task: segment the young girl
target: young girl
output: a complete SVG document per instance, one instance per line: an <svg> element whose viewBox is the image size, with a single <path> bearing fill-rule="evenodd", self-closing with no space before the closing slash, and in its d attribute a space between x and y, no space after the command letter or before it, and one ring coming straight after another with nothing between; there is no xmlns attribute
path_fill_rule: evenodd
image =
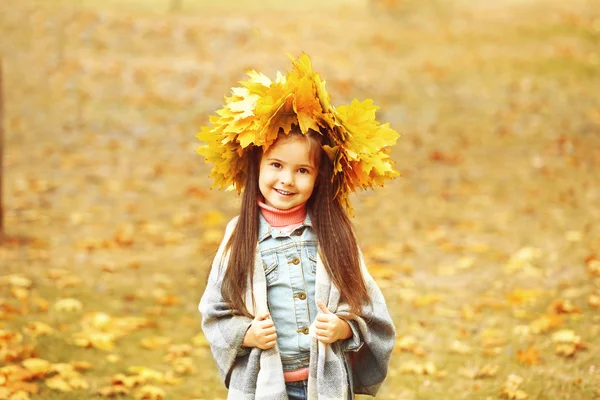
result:
<svg viewBox="0 0 600 400"><path fill-rule="evenodd" d="M203 316L202 328L229 393L227 399L352 399L355 394L375 395L386 376L395 338L395 330L381 292L365 267L348 214L350 210L347 195L358 188L370 187L396 175L386 148L396 142L398 133L375 121L375 108L369 101L333 108L319 76L313 72L308 57L303 54L294 64L293 71L273 82L263 75L252 72L242 88L235 88L225 107L211 120L213 127L204 129L197 137L208 143L198 151L215 165L210 174L221 187L232 185L243 193L240 214L227 225L224 238L217 252L199 308Z"/></svg>

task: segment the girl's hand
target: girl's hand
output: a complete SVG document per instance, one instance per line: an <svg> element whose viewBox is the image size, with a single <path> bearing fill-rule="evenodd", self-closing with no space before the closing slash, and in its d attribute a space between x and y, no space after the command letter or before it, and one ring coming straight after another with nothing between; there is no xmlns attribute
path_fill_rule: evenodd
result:
<svg viewBox="0 0 600 400"><path fill-rule="evenodd" d="M345 320L341 319L335 314L329 311L321 300L317 300L317 305L321 312L317 315L315 323L316 335L318 340L323 343L330 344L342 339L346 339L352 336L352 331L349 325Z"/></svg>
<svg viewBox="0 0 600 400"><path fill-rule="evenodd" d="M267 350L273 348L275 345L277 336L275 327L273 322L270 318L270 313L267 312L261 315L257 315L254 319L251 325L245 334L242 345L245 347L257 347L263 350Z"/></svg>

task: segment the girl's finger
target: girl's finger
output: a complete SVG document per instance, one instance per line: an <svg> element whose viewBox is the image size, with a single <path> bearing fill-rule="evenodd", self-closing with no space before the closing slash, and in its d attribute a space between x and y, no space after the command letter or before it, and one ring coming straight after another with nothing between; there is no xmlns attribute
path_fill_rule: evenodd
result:
<svg viewBox="0 0 600 400"><path fill-rule="evenodd" d="M266 329L274 326L274 322L270 319L265 320L259 322L260 326L262 329Z"/></svg>
<svg viewBox="0 0 600 400"><path fill-rule="evenodd" d="M262 331L263 334L266 335L276 334L276 329L273 327L269 328L268 328Z"/></svg>
<svg viewBox="0 0 600 400"><path fill-rule="evenodd" d="M322 300L318 299L317 301L317 305L321 312L325 314L332 314L325 305Z"/></svg>
<svg viewBox="0 0 600 400"><path fill-rule="evenodd" d="M269 312L265 312L265 313L260 314L255 317L256 320L261 321L268 319L270 317L270 313Z"/></svg>
<svg viewBox="0 0 600 400"><path fill-rule="evenodd" d="M318 329L317 328L316 333L317 336L326 337L330 336L331 332L327 331L329 330Z"/></svg>
<svg viewBox="0 0 600 400"><path fill-rule="evenodd" d="M316 323L315 321L315 326L317 329L321 329L325 330L328 329L329 325L330 324L326 322L322 322L318 321Z"/></svg>
<svg viewBox="0 0 600 400"><path fill-rule="evenodd" d="M316 316L315 320L317 321L328 322L330 319L330 315L321 313L320 313Z"/></svg>

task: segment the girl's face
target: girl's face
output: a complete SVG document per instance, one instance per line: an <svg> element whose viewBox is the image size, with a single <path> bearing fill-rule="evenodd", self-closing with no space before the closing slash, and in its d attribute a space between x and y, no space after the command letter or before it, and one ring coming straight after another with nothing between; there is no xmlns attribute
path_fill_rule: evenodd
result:
<svg viewBox="0 0 600 400"><path fill-rule="evenodd" d="M304 203L309 199L312 193L318 173L318 167L312 160L309 141L305 137L289 136L277 140L261 158L259 172L259 189L264 198L267 205L283 210L287 210Z"/></svg>

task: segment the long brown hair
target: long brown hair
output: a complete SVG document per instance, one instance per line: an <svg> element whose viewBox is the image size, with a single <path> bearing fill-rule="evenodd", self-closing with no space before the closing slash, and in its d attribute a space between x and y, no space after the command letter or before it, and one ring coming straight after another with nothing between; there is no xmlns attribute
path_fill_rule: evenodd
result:
<svg viewBox="0 0 600 400"><path fill-rule="evenodd" d="M289 135L301 135L309 141L311 154L318 165L318 174L312 194L307 203L307 209L312 221L318 241L321 258L331 280L340 291L341 299L347 302L354 313L361 314L362 303L371 301L366 289L366 285L360 270L360 259L357 243L352 224L339 198L334 198L334 180L342 178L338 175L333 177L333 166L322 146L325 138L319 132L310 131L304 136L296 128ZM248 158L247 173L238 221L227 244L227 249L230 253L222 287L223 298L228 301L232 309L244 315L251 317L245 305L245 295L248 285L252 286L252 280L259 225L259 208L256 201L260 194L259 185L259 167L263 149L256 147L251 150Z"/></svg>

